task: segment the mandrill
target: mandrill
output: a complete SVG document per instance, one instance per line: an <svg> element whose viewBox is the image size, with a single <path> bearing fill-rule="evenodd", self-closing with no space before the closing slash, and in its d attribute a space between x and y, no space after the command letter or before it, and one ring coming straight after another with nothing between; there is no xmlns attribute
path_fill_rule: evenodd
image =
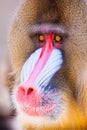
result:
<svg viewBox="0 0 87 130"><path fill-rule="evenodd" d="M13 88L12 97L17 113L17 119L22 123L22 129L27 130L86 130L87 128L87 88L86 90L87 84L87 24L87 2L84 0L67 0L61 1L63 0L23 0L12 24L9 33L9 47L11 59L13 67L14 84L11 83Z"/></svg>

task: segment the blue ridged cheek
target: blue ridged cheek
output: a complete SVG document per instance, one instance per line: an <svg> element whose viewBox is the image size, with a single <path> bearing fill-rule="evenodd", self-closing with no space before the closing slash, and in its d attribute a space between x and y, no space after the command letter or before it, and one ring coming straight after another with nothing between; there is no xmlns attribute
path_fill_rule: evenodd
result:
<svg viewBox="0 0 87 130"><path fill-rule="evenodd" d="M62 66L63 60L62 56L62 52L60 50L56 49L54 49L51 54L47 62L42 70L39 74L35 81L35 86L47 86L49 83L51 79L54 75ZM39 49L38 49L33 53L31 55L27 60L24 65L21 72L21 83L27 80L29 76L33 70L37 62L37 61L39 58L42 48L41 48Z"/></svg>

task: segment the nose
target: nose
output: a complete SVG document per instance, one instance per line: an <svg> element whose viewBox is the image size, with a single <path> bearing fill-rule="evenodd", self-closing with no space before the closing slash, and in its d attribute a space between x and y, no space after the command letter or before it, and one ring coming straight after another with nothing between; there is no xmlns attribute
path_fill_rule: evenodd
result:
<svg viewBox="0 0 87 130"><path fill-rule="evenodd" d="M18 89L17 94L17 98L19 103L24 104L31 105L29 106L35 107L38 103L40 100L40 94L37 88L33 86L29 86L25 83L26 84L21 84Z"/></svg>
<svg viewBox="0 0 87 130"><path fill-rule="evenodd" d="M26 88L26 87L22 85L20 86L19 87L18 94L22 96L28 96L32 94L34 90L34 89L35 88L31 87Z"/></svg>

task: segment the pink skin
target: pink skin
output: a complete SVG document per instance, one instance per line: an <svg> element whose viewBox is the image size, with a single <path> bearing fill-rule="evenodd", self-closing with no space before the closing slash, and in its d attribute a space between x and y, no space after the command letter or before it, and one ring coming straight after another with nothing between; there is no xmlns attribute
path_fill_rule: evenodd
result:
<svg viewBox="0 0 87 130"><path fill-rule="evenodd" d="M54 34L49 34L47 35L46 36L46 40L47 38L46 44L43 46L39 59L38 59L34 69L33 70L30 75L27 81L21 84L19 87L17 94L17 99L21 106L22 106L22 110L29 115L36 116L42 116L47 113L53 110L55 106L55 104L51 104L53 103L46 105L42 106L38 106L39 101L41 100L41 96L39 91L37 87L34 86L34 83L38 76L41 72L48 60L52 52L55 48L53 45ZM43 110L44 109L46 110Z"/></svg>

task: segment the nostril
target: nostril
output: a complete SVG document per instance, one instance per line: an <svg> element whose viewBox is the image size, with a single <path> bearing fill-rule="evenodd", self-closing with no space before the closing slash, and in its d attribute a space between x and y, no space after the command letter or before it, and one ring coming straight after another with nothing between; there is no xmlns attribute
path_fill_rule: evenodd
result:
<svg viewBox="0 0 87 130"><path fill-rule="evenodd" d="M24 90L23 86L21 86L18 91L19 95L21 96L25 95L25 88Z"/></svg>
<svg viewBox="0 0 87 130"><path fill-rule="evenodd" d="M22 100L22 103L25 95L25 90L23 86L19 86L19 88L17 94L17 99L20 103Z"/></svg>
<svg viewBox="0 0 87 130"><path fill-rule="evenodd" d="M31 86L29 89L28 87L27 93L28 95L32 93L34 90Z"/></svg>

